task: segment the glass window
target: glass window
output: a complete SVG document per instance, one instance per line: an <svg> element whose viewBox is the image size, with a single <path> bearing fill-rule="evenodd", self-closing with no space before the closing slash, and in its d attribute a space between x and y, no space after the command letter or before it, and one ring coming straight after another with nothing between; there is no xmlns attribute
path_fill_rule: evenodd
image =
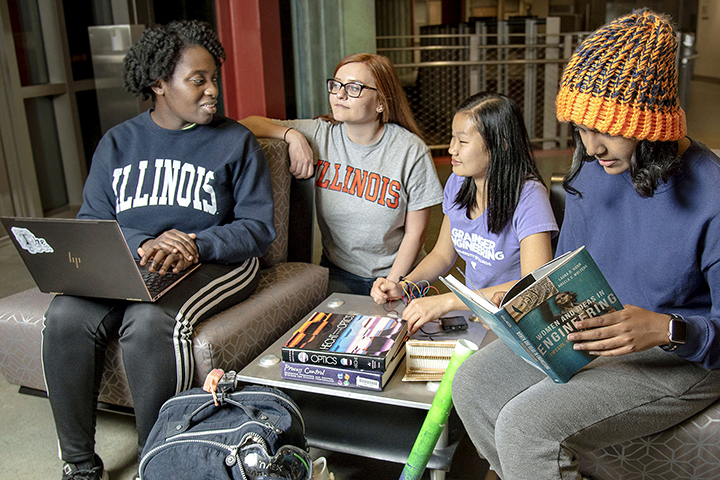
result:
<svg viewBox="0 0 720 480"><path fill-rule="evenodd" d="M12 194L9 183L5 160L1 151L0 154L0 215L14 215L15 211L13 205ZM4 230L1 226L0 229L0 237L5 236Z"/></svg>
<svg viewBox="0 0 720 480"><path fill-rule="evenodd" d="M46 214L51 211L68 205L69 201L65 182L65 178L55 118L55 111L51 97L38 97L25 100L25 107L32 147L38 185L43 210Z"/></svg>
<svg viewBox="0 0 720 480"><path fill-rule="evenodd" d="M21 82L23 86L35 85L49 83L49 78L39 12L37 0L9 0L8 4Z"/></svg>
<svg viewBox="0 0 720 480"><path fill-rule="evenodd" d="M91 51L88 30L88 26L113 25L113 19L111 5L111 0L75 0L71 1L65 0L63 4L65 15L66 32L68 39L68 45L74 81L83 80L93 78L93 68L91 58Z"/></svg>
<svg viewBox="0 0 720 480"><path fill-rule="evenodd" d="M93 154L102 135L100 116L98 112L98 102L95 90L89 90L87 91L80 91L76 93L76 98L81 129L83 142L83 148L85 155L87 172L89 171Z"/></svg>

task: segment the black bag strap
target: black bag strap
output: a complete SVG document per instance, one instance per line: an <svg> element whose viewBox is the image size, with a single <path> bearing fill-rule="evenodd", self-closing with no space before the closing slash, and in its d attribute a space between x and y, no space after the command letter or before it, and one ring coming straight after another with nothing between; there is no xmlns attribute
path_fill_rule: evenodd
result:
<svg viewBox="0 0 720 480"><path fill-rule="evenodd" d="M185 432L198 423L193 421L195 417L209 407L215 407L215 399L211 399L202 404L189 414L183 416L183 420L178 422L169 422L166 437L169 438L175 435ZM219 397L220 406L216 408L224 408L228 405L242 409L250 420L259 421L257 415L247 406L229 397L229 395L223 394Z"/></svg>

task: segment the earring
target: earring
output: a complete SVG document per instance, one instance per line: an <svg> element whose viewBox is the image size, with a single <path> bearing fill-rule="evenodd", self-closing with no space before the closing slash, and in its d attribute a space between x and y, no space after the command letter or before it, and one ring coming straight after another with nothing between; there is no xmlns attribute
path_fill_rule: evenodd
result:
<svg viewBox="0 0 720 480"><path fill-rule="evenodd" d="M384 112L383 111L383 107L382 106L378 106L377 108L377 112L380 113Z"/></svg>

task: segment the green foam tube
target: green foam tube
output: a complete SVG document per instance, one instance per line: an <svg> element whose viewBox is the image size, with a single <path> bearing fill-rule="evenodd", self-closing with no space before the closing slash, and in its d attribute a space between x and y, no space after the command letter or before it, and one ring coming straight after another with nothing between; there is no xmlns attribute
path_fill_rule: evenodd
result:
<svg viewBox="0 0 720 480"><path fill-rule="evenodd" d="M400 480L417 480L421 478L427 465L439 438L446 424L453 404L451 393L451 387L454 376L459 366L472 354L478 350L478 346L468 340L460 339L457 343L452 356L421 429L411 451L407 462L400 476Z"/></svg>

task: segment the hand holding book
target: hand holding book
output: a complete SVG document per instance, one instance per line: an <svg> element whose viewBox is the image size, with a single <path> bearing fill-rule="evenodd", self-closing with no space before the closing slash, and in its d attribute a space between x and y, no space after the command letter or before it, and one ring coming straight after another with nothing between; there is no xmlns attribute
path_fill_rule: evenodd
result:
<svg viewBox="0 0 720 480"><path fill-rule="evenodd" d="M643 351L654 347L668 344L668 326L671 316L650 311L631 305L625 305L623 310L609 313L600 317L591 317L576 322L576 327L581 330L568 335L568 340L574 342L574 349L584 351L591 355L600 356L614 356Z"/></svg>
<svg viewBox="0 0 720 480"><path fill-rule="evenodd" d="M500 307L466 286L450 275L441 279L464 303L518 355L556 381L563 383L594 358L581 348L574 348L571 335L577 333L577 323L589 325L588 319L621 310L622 305L586 249L582 247L558 258L539 268L516 283L504 297ZM593 333L582 333L580 339L592 338ZM610 335L615 327L610 327L610 334L606 329L603 333ZM599 319L592 322L603 322Z"/></svg>

